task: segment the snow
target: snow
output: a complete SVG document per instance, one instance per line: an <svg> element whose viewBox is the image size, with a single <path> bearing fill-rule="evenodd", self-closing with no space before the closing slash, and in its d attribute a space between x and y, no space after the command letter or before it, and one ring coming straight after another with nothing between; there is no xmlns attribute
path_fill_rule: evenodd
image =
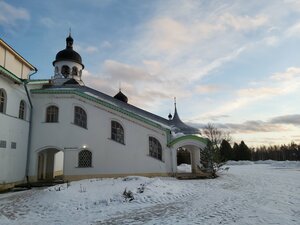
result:
<svg viewBox="0 0 300 225"><path fill-rule="evenodd" d="M245 225L256 224L271 224L298 225L300 218L300 162L284 162L266 161L250 162L245 161L237 163L229 162L225 167L230 167L228 171L223 171L218 179L196 180L178 180L174 178L150 178L135 176L113 179L93 179L71 182L69 188L66 184L40 189L33 189L22 192L0 194L0 225L50 225L93 224L97 225L112 224L217 224L241 224ZM132 192L134 197L132 201L126 200L122 195L125 189Z"/></svg>
<svg viewBox="0 0 300 225"><path fill-rule="evenodd" d="M192 171L191 169L191 165L187 164L179 164L181 165L177 166L177 172L182 173L188 173Z"/></svg>

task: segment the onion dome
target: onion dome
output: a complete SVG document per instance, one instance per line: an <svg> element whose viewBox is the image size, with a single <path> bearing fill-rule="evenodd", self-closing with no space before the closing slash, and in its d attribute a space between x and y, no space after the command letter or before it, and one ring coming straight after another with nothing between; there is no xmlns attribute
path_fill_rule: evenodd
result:
<svg viewBox="0 0 300 225"><path fill-rule="evenodd" d="M173 114L169 113L168 118L170 121L172 119L172 115Z"/></svg>
<svg viewBox="0 0 300 225"><path fill-rule="evenodd" d="M128 103L128 99L127 96L122 93L120 89L119 91L114 97L114 98L126 103Z"/></svg>
<svg viewBox="0 0 300 225"><path fill-rule="evenodd" d="M63 61L70 61L75 62L81 64L84 69L84 65L82 63L82 59L80 55L75 51L73 49L73 39L71 36L71 34L69 34L69 35L66 39L66 47L65 49L61 51L56 54L56 58L54 62L53 60L53 64L54 66L56 62Z"/></svg>

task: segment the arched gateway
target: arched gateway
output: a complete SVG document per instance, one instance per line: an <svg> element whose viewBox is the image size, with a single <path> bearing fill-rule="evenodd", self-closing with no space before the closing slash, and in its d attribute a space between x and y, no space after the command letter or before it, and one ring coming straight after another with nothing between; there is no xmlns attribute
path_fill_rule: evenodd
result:
<svg viewBox="0 0 300 225"><path fill-rule="evenodd" d="M38 151L37 156L38 157L37 162L38 162L37 167L37 179L41 181L49 181L57 179L61 179L63 175L63 163L64 157L63 159L64 154L63 151L58 149L59 148L52 147L48 147Z"/></svg>
<svg viewBox="0 0 300 225"><path fill-rule="evenodd" d="M194 135L184 135L172 140L169 144L172 154L172 163L173 173L177 176L182 176L184 175L182 174L187 172L178 171L177 167L178 165L178 150L182 150L183 149L189 153L190 155L190 161L191 169L190 174L194 176L199 176L204 174L200 171L201 162L200 161L200 151L206 147L208 140L205 138Z"/></svg>

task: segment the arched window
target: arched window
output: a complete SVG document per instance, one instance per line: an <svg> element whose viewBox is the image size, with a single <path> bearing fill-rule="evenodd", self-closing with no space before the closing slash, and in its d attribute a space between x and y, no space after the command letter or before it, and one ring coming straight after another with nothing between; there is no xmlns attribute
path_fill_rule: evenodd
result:
<svg viewBox="0 0 300 225"><path fill-rule="evenodd" d="M19 110L19 118L25 120L26 116L26 104L24 100L22 100L20 101Z"/></svg>
<svg viewBox="0 0 300 225"><path fill-rule="evenodd" d="M6 111L6 104L7 100L6 93L4 89L0 89L0 111L1 113L5 113Z"/></svg>
<svg viewBox="0 0 300 225"><path fill-rule="evenodd" d="M74 113L74 124L75 124L84 128L87 128L87 115L86 113L81 107L75 106Z"/></svg>
<svg viewBox="0 0 300 225"><path fill-rule="evenodd" d="M92 167L92 152L88 150L83 150L79 152L78 157L78 167Z"/></svg>
<svg viewBox="0 0 300 225"><path fill-rule="evenodd" d="M46 122L51 123L53 123L58 122L59 108L56 106L52 106L54 105L47 107L46 112Z"/></svg>
<svg viewBox="0 0 300 225"><path fill-rule="evenodd" d="M57 65L55 68L55 74L58 74L59 70Z"/></svg>
<svg viewBox="0 0 300 225"><path fill-rule="evenodd" d="M149 137L149 155L160 160L162 160L162 148L160 143L157 139L153 137Z"/></svg>
<svg viewBox="0 0 300 225"><path fill-rule="evenodd" d="M115 121L111 121L111 139L123 144L124 144L124 130L120 123L119 123Z"/></svg>
<svg viewBox="0 0 300 225"><path fill-rule="evenodd" d="M61 71L62 75L65 77L67 77L70 73L70 67L66 65L63 65Z"/></svg>
<svg viewBox="0 0 300 225"><path fill-rule="evenodd" d="M77 67L73 66L75 67L72 67L72 75L78 75L78 71Z"/></svg>

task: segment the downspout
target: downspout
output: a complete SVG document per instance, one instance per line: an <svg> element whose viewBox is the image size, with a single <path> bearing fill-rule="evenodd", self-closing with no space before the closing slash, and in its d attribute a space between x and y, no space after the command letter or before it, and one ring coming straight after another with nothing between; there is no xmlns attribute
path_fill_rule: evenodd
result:
<svg viewBox="0 0 300 225"><path fill-rule="evenodd" d="M27 96L30 106L29 126L28 139L27 152L26 165L26 169L25 174L27 183L29 188L30 188L29 177L29 169L30 153L31 143L32 125L32 120L33 110L33 106L28 89L27 84L29 83L31 76L32 76L37 73L38 69L37 71L36 67L32 74L29 75L28 79L24 80L23 81L24 86Z"/></svg>

